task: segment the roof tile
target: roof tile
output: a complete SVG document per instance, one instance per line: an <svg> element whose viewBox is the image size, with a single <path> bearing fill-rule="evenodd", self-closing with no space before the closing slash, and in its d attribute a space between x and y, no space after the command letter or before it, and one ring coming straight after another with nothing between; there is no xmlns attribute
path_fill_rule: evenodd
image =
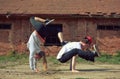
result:
<svg viewBox="0 0 120 79"><path fill-rule="evenodd" d="M14 0L0 0L0 14L6 14L7 12L18 14L109 14L113 13L120 14L120 5L119 7L120 0L16 0L18 1Z"/></svg>

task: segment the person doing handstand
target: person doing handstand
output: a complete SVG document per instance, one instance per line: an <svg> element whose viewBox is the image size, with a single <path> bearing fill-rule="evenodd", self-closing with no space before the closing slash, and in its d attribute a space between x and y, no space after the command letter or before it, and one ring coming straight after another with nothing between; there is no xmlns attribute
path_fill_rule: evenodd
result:
<svg viewBox="0 0 120 79"><path fill-rule="evenodd" d="M29 57L29 61L30 69L36 72L39 72L39 69L37 67L37 60L40 60L38 59L43 58L43 65L45 72L47 69L47 62L45 52L41 50L41 45L42 47L45 41L46 34L46 30L45 26L52 22L53 20L54 22L54 19L50 20L46 20L38 17L30 17L30 23L33 25L34 29L34 30L30 36L30 37L27 43L27 46L30 52Z"/></svg>

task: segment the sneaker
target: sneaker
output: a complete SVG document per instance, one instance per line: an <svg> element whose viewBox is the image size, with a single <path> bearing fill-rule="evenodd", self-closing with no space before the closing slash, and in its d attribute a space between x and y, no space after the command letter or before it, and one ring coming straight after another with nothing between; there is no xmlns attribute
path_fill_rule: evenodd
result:
<svg viewBox="0 0 120 79"><path fill-rule="evenodd" d="M49 20L48 18L45 22L45 25L47 25L54 21L56 19Z"/></svg>

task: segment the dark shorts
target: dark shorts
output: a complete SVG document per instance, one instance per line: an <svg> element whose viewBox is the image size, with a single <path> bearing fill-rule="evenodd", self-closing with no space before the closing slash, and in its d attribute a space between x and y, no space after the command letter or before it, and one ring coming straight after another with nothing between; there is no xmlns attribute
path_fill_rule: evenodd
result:
<svg viewBox="0 0 120 79"><path fill-rule="evenodd" d="M35 30L39 31L43 26L44 28L44 24L41 22L35 20L34 17L31 17L30 20L31 23L35 29Z"/></svg>
<svg viewBox="0 0 120 79"><path fill-rule="evenodd" d="M41 36L42 38L43 36L43 38L47 36L47 30L43 23L35 20L33 16L32 18L31 16L30 21L34 28Z"/></svg>

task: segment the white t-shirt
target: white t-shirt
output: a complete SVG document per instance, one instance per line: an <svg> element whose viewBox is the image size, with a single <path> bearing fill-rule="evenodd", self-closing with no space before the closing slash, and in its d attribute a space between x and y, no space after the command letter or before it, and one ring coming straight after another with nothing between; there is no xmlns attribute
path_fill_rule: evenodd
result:
<svg viewBox="0 0 120 79"><path fill-rule="evenodd" d="M31 35L27 44L28 49L29 47L30 52L35 52L39 53L41 51L40 46L41 41L39 39L36 33L35 34L35 30Z"/></svg>
<svg viewBox="0 0 120 79"><path fill-rule="evenodd" d="M76 49L81 49L81 43L79 42L70 42L68 43L62 47L57 56L57 59L60 59L64 53L65 54L67 52L71 51L73 49L78 48Z"/></svg>

